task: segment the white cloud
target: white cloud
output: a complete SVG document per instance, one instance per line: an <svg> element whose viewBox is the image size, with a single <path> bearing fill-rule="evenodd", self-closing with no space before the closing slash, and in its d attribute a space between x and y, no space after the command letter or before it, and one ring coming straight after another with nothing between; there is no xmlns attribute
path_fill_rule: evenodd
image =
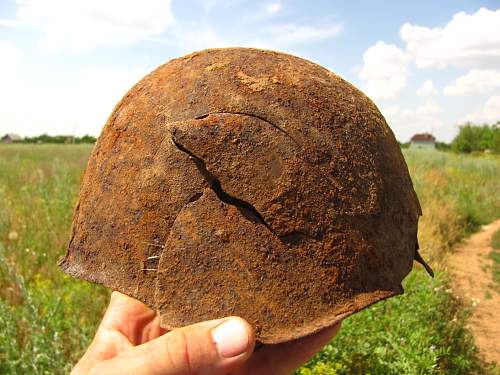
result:
<svg viewBox="0 0 500 375"><path fill-rule="evenodd" d="M202 0L201 3L205 11L206 12L210 12L210 11L221 3L223 3L223 0Z"/></svg>
<svg viewBox="0 0 500 375"><path fill-rule="evenodd" d="M439 106L435 101L431 100L427 100L425 103L417 107L415 113L419 115L430 116L430 115L434 115L440 112L441 112L441 108Z"/></svg>
<svg viewBox="0 0 500 375"><path fill-rule="evenodd" d="M438 92L434 85L433 81L431 80L426 80L417 90L416 92L417 96L424 97L428 97L437 95Z"/></svg>
<svg viewBox="0 0 500 375"><path fill-rule="evenodd" d="M87 134L98 134L116 104L131 86L144 76L146 72L138 69L134 70L90 68L84 71L79 78L78 83L69 88L55 87L34 87L18 79L0 87L0 100L4 105L0 107L0 118L3 124L0 133L13 131L23 135L33 135L47 132L51 134L72 134L75 129L78 135Z"/></svg>
<svg viewBox="0 0 500 375"><path fill-rule="evenodd" d="M444 88L444 95L449 96L462 96L474 94L484 94L500 86L500 70L490 69L472 69L466 74L457 78L451 83Z"/></svg>
<svg viewBox="0 0 500 375"><path fill-rule="evenodd" d="M177 25L173 31L173 39L181 51L185 53L189 53L196 50L200 50L208 48L215 48L235 46L238 44L230 41L231 40L226 40L219 36L216 31L212 26L199 24L200 25L187 24L189 25Z"/></svg>
<svg viewBox="0 0 500 375"><path fill-rule="evenodd" d="M15 28L29 28L30 26L29 24L23 23L18 20L14 19L0 19L0 27Z"/></svg>
<svg viewBox="0 0 500 375"><path fill-rule="evenodd" d="M178 25L173 30L174 39L182 51L187 52L208 48L219 47L235 47L235 46L260 48L292 52L289 50L294 47L306 44L318 42L338 36L341 31L341 25L335 24L315 27L313 26L304 26L293 24L287 24L261 28L259 35L254 37L248 37L244 35L221 35L210 25L198 25L194 28L192 24Z"/></svg>
<svg viewBox="0 0 500 375"><path fill-rule="evenodd" d="M399 140L406 141L410 139L413 134L427 132L440 135L441 139L445 138L445 135L451 133L451 126L447 126L441 119L434 115L441 110L439 108L435 103L430 102L421 106L416 109L404 108L394 105L382 108L381 111L385 117L389 125L393 129Z"/></svg>
<svg viewBox="0 0 500 375"><path fill-rule="evenodd" d="M17 67L19 63L21 56L20 50L9 43L4 42L0 41L0 82L2 82L2 86L4 86L9 82L15 79Z"/></svg>
<svg viewBox="0 0 500 375"><path fill-rule="evenodd" d="M31 0L18 0L18 5L16 21L21 24L28 25L41 29L44 34L42 45L49 49L66 48L72 50L79 50L88 49L98 46L130 44L151 36L161 35L173 20L170 4L170 0L143 0L139 2L131 0L76 0L72 1L62 0L49 0L45 1Z"/></svg>
<svg viewBox="0 0 500 375"><path fill-rule="evenodd" d="M482 107L477 109L470 114L464 118L463 122L470 121L476 123L495 123L500 121L500 95L494 95L487 99Z"/></svg>
<svg viewBox="0 0 500 375"><path fill-rule="evenodd" d="M341 33L342 27L340 24L327 25L323 26L307 26L292 24L285 24L283 25L272 26L263 29L264 34L265 34L263 38L252 42L260 46L277 49L285 49L294 46L304 44L317 42L335 37Z"/></svg>
<svg viewBox="0 0 500 375"><path fill-rule="evenodd" d="M443 27L429 28L424 26L414 25L407 23L402 26L400 30L401 37L406 43L406 49L415 61L417 68L444 68L450 65L472 67L498 66L498 62L500 58L500 10L492 11L481 7L475 14L469 14L462 12L455 14L450 22Z"/></svg>
<svg viewBox="0 0 500 375"><path fill-rule="evenodd" d="M0 135L3 135L4 133L17 131L17 127L16 118L26 111L26 106L22 108L24 104L22 100L16 93L20 91L22 86L17 77L18 65L22 57L21 51L9 43L4 42L0 42L0 92L0 103L3 103L0 107ZM21 113L17 113L20 109Z"/></svg>
<svg viewBox="0 0 500 375"><path fill-rule="evenodd" d="M266 10L268 14L275 14L279 12L282 8L282 5L279 3L272 3L268 5L267 4Z"/></svg>
<svg viewBox="0 0 500 375"><path fill-rule="evenodd" d="M203 8L206 13L209 13L216 8L218 9L221 8L228 8L233 7L237 5L243 1L241 0L201 0L201 4Z"/></svg>
<svg viewBox="0 0 500 375"><path fill-rule="evenodd" d="M80 85L74 89L77 100L76 108L74 113L88 112L72 121L77 121L78 131L98 134L114 107L130 88L144 76L147 72L142 69L126 70L128 69L112 69L92 68L84 71L80 78Z"/></svg>
<svg viewBox="0 0 500 375"><path fill-rule="evenodd" d="M366 50L363 56L363 61L364 65L358 75L361 79L366 81L363 88L367 95L375 99L392 99L405 87L408 73L409 56L402 50L394 45L388 44L382 41L378 41L377 43Z"/></svg>

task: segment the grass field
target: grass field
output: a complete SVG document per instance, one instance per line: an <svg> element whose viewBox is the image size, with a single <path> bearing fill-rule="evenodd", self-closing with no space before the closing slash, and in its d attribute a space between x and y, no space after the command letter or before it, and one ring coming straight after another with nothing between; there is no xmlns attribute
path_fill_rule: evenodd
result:
<svg viewBox="0 0 500 375"><path fill-rule="evenodd" d="M500 230L497 230L493 236L491 245L492 249L490 256L493 262L492 267L492 273L493 279L495 283L494 287L500 294Z"/></svg>
<svg viewBox="0 0 500 375"><path fill-rule="evenodd" d="M381 303L346 320L339 336L298 373L305 374L465 374L495 371L480 361L464 324L467 313L449 289L445 261L456 243L480 226L493 220L500 211L499 191L500 159L492 157L468 157L438 152L418 152L407 150L405 154L424 213L420 227L420 241L423 254L435 268L438 277L430 279L418 265L404 283L406 294ZM17 145L5 146L0 147L0 374L66 374L89 343L107 301L109 290L67 277L58 270L56 262L64 253L80 178L91 148L85 145Z"/></svg>

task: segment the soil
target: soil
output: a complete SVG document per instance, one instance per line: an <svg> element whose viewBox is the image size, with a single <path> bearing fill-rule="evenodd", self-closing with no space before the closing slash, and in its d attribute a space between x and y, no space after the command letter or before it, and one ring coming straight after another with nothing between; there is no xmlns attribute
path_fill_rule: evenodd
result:
<svg viewBox="0 0 500 375"><path fill-rule="evenodd" d="M456 250L450 258L449 263L453 276L453 288L458 295L463 298L464 302L472 308L472 315L468 322L468 326L473 334L476 344L480 350L480 355L488 362L495 362L500 365L500 347L499 343L500 333L499 315L500 311L500 296L493 287L494 283L491 272L492 261L489 257L491 250L491 240L494 233L500 229L500 219L491 224L483 227L480 232L472 236Z"/></svg>
<svg viewBox="0 0 500 375"><path fill-rule="evenodd" d="M411 270L415 258L418 262L417 223L421 210L400 147L380 112L364 94L338 76L311 62L286 54L260 50L235 48L203 51L170 61L144 78L129 91L114 110L96 144L84 175L67 254L60 266L71 275L99 283L137 298L160 312L163 327L171 328L230 315L244 316L256 329L257 338L264 343L277 343L305 336L383 299L403 292L401 281Z"/></svg>

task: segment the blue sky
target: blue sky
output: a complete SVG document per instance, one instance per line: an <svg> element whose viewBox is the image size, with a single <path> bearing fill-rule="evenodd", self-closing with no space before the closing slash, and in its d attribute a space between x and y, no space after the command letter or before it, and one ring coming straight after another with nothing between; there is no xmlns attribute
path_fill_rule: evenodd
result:
<svg viewBox="0 0 500 375"><path fill-rule="evenodd" d="M205 48L231 46L247 46L285 51L319 63L351 82L375 101L399 140L406 141L415 132L432 132L439 140L450 141L456 133L458 124L468 121L493 123L500 120L500 6L498 1L274 1L208 0L189 1L141 0L0 0L0 133L15 132L22 135L49 134L98 134L116 102L123 96L129 87L154 68L174 57Z"/></svg>

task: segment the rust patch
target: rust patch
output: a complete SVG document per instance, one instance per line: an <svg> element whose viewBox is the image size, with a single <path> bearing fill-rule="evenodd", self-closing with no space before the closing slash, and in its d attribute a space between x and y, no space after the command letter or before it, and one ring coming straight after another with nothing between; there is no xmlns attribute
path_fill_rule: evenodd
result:
<svg viewBox="0 0 500 375"><path fill-rule="evenodd" d="M83 177L66 257L61 262L62 269L71 275L102 284L132 296L158 310L164 327L172 328L227 315L240 315L254 325L260 342L277 343L308 335L376 302L402 292L401 281L410 272L414 258L422 262L417 250L417 223L421 210L399 147L389 127L373 103L355 87L320 66L290 55L253 49L233 48L201 51L162 65L134 86L115 108L96 144Z"/></svg>
<svg viewBox="0 0 500 375"><path fill-rule="evenodd" d="M253 77L246 74L242 71L238 71L236 75L239 80L253 91L258 92L264 90L269 86L273 84L281 83L276 76L270 77Z"/></svg>
<svg viewBox="0 0 500 375"><path fill-rule="evenodd" d="M221 62L217 62L210 65L205 68L205 71L210 72L215 70L224 68L227 64Z"/></svg>

